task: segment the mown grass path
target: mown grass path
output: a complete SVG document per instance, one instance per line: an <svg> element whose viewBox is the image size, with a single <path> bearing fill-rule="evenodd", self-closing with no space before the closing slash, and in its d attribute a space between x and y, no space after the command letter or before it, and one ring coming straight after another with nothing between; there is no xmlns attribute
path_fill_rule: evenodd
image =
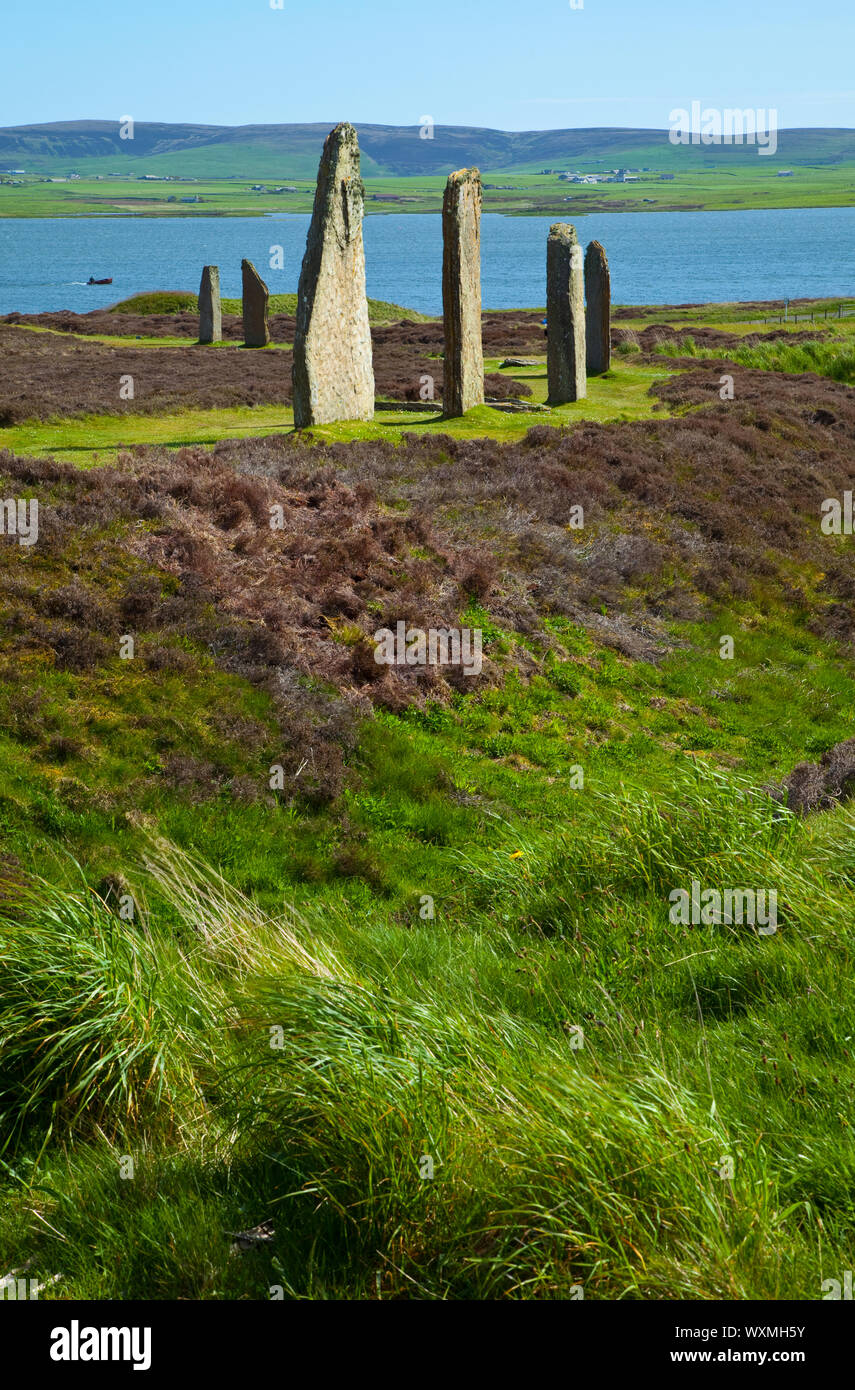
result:
<svg viewBox="0 0 855 1390"><path fill-rule="evenodd" d="M222 438L259 436L293 432L293 414L289 408L277 405L219 410L189 410L163 416L97 416L49 422L28 422L2 430L0 444L19 454L49 455L86 466L113 461L120 451L136 445L159 445L175 448L201 444L212 445ZM393 410L379 412L372 423L344 422L311 430L312 437L328 441L375 438L399 441L406 432L438 431L459 438L493 437L505 440L521 439L533 424L565 425L584 420L609 421L649 418L657 401L647 393L653 382L671 374L666 368L632 367L620 364L605 377L589 380L587 400L543 412L512 414L485 406L469 412L462 420L445 420L438 408L435 415ZM535 404L546 400L546 366L509 370L506 374L529 384ZM486 361L486 371L498 371L500 358Z"/></svg>

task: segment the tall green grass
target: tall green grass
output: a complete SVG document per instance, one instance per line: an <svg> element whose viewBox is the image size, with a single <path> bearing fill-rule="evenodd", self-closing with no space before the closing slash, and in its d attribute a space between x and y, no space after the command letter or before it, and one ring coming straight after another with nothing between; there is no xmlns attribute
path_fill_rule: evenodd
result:
<svg viewBox="0 0 855 1390"><path fill-rule="evenodd" d="M751 348L737 349L733 356L739 364L766 370L793 373L813 373L846 383L855 382L855 343L813 342L789 344L780 341L771 343L763 343Z"/></svg>
<svg viewBox="0 0 855 1390"><path fill-rule="evenodd" d="M58 1293L102 1297L265 1297L276 1284L290 1297L514 1297L813 1298L849 1257L855 1224L851 1120L853 830L844 813L800 823L746 784L697 768L659 799L627 789L603 795L574 829L521 844L516 833L486 867L465 862L460 911L413 924L370 905L267 913L202 863L160 842L140 871L140 915L130 924L75 886L36 885L5 908L0 925L0 1106L9 1201L0 1222L0 1263L30 1256L42 1273L65 1272ZM764 939L747 927L683 927L669 922L667 890L695 875L708 884L774 884L783 906L778 934ZM272 1250L230 1257L228 1230L267 1219L277 1228ZM118 1158L137 1155L137 1176L120 1182Z"/></svg>
<svg viewBox="0 0 855 1390"><path fill-rule="evenodd" d="M150 932L141 913L132 925L123 921L82 882L78 888L60 888L42 880L22 888L12 887L13 896L0 915L0 963L2 1034L0 1041L0 1127L6 1149L30 1123L40 1123L67 1137L101 1128L115 1133L122 1124L142 1123L164 1108L178 1114L196 1089L196 1078L188 1057L188 1040L211 1025L216 999L210 981L205 995L190 986L187 954L176 939Z"/></svg>
<svg viewBox="0 0 855 1390"><path fill-rule="evenodd" d="M855 382L855 342L823 341L792 343L782 340L726 350L725 355L740 365L763 370L795 374L812 373L845 383ZM678 347L673 342L660 342L653 347L654 353L667 357L695 357L699 359L721 358L722 350L699 347L691 334L679 339ZM618 350L635 350L631 344L619 344Z"/></svg>

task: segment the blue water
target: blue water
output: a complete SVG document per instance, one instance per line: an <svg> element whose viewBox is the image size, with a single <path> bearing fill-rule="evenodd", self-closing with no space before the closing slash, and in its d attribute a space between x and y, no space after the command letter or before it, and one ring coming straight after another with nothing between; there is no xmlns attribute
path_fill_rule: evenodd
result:
<svg viewBox="0 0 855 1390"><path fill-rule="evenodd" d="M203 264L219 264L223 295L240 296L240 259L252 259L274 294L296 290L309 219L307 214L277 214L261 218L160 218L0 219L0 313L101 308L139 291L155 289L197 290ZM672 303L855 295L855 208L714 212L597 214L574 219L581 241L601 240L609 257L615 303ZM441 310L441 220L436 214L369 216L364 224L369 295L437 315ZM545 245L552 217L510 217L487 213L482 223L484 307L501 308L542 305L545 300ZM284 247L284 270L270 270L271 246ZM87 287L88 276L114 276L111 287Z"/></svg>

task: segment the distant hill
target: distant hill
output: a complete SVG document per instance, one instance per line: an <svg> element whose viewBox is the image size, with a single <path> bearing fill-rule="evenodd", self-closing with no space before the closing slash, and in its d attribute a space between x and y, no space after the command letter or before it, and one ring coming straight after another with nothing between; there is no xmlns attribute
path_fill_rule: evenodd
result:
<svg viewBox="0 0 855 1390"><path fill-rule="evenodd" d="M10 168L45 174L137 174L152 173L221 178L314 178L323 141L335 121L315 124L220 126L138 122L132 140L121 140L119 121L80 120L0 129L0 172ZM757 160L755 146L676 146L669 143L667 131L609 128L516 132L453 126L436 126L433 139L421 139L418 128L357 123L363 157L363 172L369 176L441 175L464 165L475 165L488 172L536 171L544 167L607 164L672 169ZM776 163L832 165L855 159L855 129L794 129L779 132Z"/></svg>

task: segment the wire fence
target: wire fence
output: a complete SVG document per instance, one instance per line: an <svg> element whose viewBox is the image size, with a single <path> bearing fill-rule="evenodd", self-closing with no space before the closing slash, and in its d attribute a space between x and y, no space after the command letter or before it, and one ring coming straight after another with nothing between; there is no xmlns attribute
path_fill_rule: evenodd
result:
<svg viewBox="0 0 855 1390"><path fill-rule="evenodd" d="M808 322L821 322L840 319L853 316L855 309L841 306L813 310L799 313L785 309L779 314L766 316L762 319L750 320L750 322L775 323L793 323L801 321Z"/></svg>

